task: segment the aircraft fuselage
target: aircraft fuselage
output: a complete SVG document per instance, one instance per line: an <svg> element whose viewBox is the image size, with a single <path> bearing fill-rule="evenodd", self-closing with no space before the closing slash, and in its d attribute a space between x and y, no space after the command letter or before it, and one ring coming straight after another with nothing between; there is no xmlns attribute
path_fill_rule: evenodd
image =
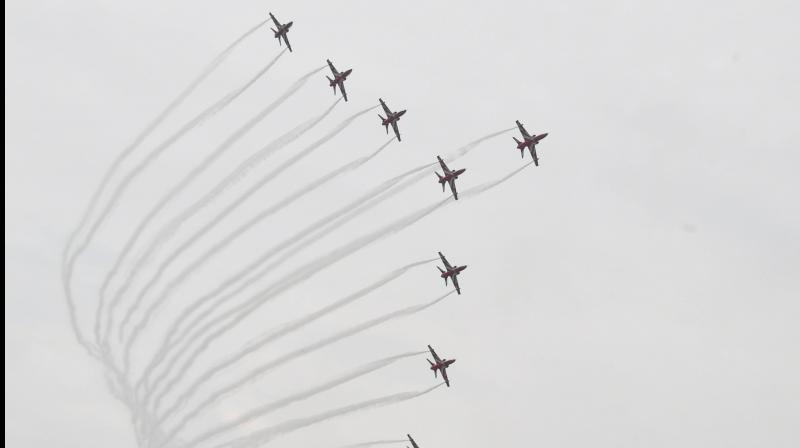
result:
<svg viewBox="0 0 800 448"><path fill-rule="evenodd" d="M342 82L346 80L346 79L352 71L352 69L349 69L336 75L334 75L334 78L330 80L330 86L333 86Z"/></svg>
<svg viewBox="0 0 800 448"><path fill-rule="evenodd" d="M463 270L467 268L466 264L463 266L457 266L450 270L445 271L441 274L441 278L455 277L456 276L460 274Z"/></svg>
<svg viewBox="0 0 800 448"><path fill-rule="evenodd" d="M382 119L382 124L383 126L387 126L394 122L399 121L399 120L406 112L406 110L401 110L403 111L393 112L387 115L387 117L383 118Z"/></svg>
<svg viewBox="0 0 800 448"><path fill-rule="evenodd" d="M525 148L531 149L549 134L545 133L544 134L527 137L517 143L517 149L521 150Z"/></svg>
<svg viewBox="0 0 800 448"><path fill-rule="evenodd" d="M438 370L441 371L445 369L455 362L457 360L453 359L445 359L440 363L436 363L431 365L430 369L434 371Z"/></svg>
<svg viewBox="0 0 800 448"><path fill-rule="evenodd" d="M294 22L288 22L288 23L281 25L274 33L274 37L279 37L284 35L288 32L291 27L293 23Z"/></svg>

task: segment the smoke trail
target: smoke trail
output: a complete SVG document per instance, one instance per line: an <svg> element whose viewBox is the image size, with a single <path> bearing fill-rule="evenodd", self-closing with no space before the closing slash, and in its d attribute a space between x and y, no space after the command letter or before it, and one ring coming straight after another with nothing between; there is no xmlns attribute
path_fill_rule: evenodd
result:
<svg viewBox="0 0 800 448"><path fill-rule="evenodd" d="M189 275L242 234L264 219L280 211L302 197L322 187L327 183L347 172L351 171L368 162L377 155L393 141L394 136L370 155L356 159L303 186L280 202L263 211L235 230L197 258L172 280L146 311L142 320L137 324L125 346L125 358L128 359L132 346L137 339L139 334L159 306L164 304L172 290L181 284ZM191 247L202 234L201 232L188 240L170 254L159 267L157 272L139 294L138 300L142 300L153 285L158 281L169 266L183 253Z"/></svg>
<svg viewBox="0 0 800 448"><path fill-rule="evenodd" d="M197 212L204 203L200 203L187 209L183 214L169 223L159 233L140 257L134 262L130 272L124 284L118 291L111 303L106 318L108 324L106 328L104 340L106 341L114 320L114 311L119 304L123 293L130 285L133 279L149 257L169 235L176 231L180 224ZM302 77L303 82L297 83L290 89L251 119L227 138L214 152L222 152L226 150L259 123L296 92L310 76L325 68L321 67L310 72ZM133 236L138 237L138 233ZM203 198L209 200L212 198Z"/></svg>
<svg viewBox="0 0 800 448"><path fill-rule="evenodd" d="M346 119L330 132L307 147L289 159L266 175L222 211L215 216L213 220L208 223L188 240L185 246L187 248L208 232L257 191L272 180L276 178L283 172L304 158L310 156L317 149L336 136L354 122L357 118L375 108L371 107L351 116ZM144 290L137 298L123 319L120 332L124 329L133 314L144 299ZM156 275L158 280L168 265L168 263L161 266ZM155 308L147 314L139 327L141 329L152 314ZM157 306L161 302L153 302Z"/></svg>
<svg viewBox="0 0 800 448"><path fill-rule="evenodd" d="M401 443L405 443L409 441L406 439L401 439L397 440L380 440L365 442L354 444L340 446L339 448L357 448L368 447L378 445L396 444Z"/></svg>
<svg viewBox="0 0 800 448"><path fill-rule="evenodd" d="M403 359L428 353L424 351L397 355L377 360L311 388L288 396L274 402L259 407L231 421L205 432L186 443L187 447L196 446L220 434L235 428L245 423L300 401L305 400L357 379L368 374L389 366ZM161 445L167 444L190 419L184 419L171 431Z"/></svg>
<svg viewBox="0 0 800 448"><path fill-rule="evenodd" d="M96 310L95 327L95 338L99 341L101 328L100 328L106 293L111 281L139 237L149 223L171 200L220 156L224 153L225 148L220 148L208 156L196 167L177 185L172 188L146 216L139 224L132 235L125 244L122 251L118 256L112 268L106 275L100 290L100 299ZM287 50L280 53L243 85L205 109L183 125L180 129L157 146L140 165L133 170L115 193L113 201L117 201L127 185L159 155L186 134L209 118L223 109L242 94L268 71Z"/></svg>
<svg viewBox="0 0 800 448"><path fill-rule="evenodd" d="M221 51L203 71L148 125L134 139L117 157L106 172L98 187L94 191L79 223L69 237L62 254L62 282L68 307L70 323L78 341L92 357L99 358L100 354L97 350L82 334L78 324L77 311L71 289L70 284L76 256L71 256L70 253L75 240L80 232L86 225L92 213L97 206L101 195L107 188L111 180L118 170L122 163L161 122L193 92L200 83L204 80L223 62L236 46L268 22L265 20L252 27ZM83 251L89 242L86 238L78 252Z"/></svg>
<svg viewBox="0 0 800 448"><path fill-rule="evenodd" d="M93 194L89 204L83 215L81 220L68 241L66 252L68 252L77 234L86 224L91 213L95 209L101 193L105 190L113 175L119 168L124 160L140 145L142 141L160 125L172 111L176 108L223 62L236 46L268 22L266 20L255 25L221 51L193 81L171 101L163 111L141 131L127 147L119 154L105 174L99 186Z"/></svg>
<svg viewBox="0 0 800 448"><path fill-rule="evenodd" d="M221 397L244 386L266 373L280 366L320 349L390 321L418 313L437 304L455 292L450 290L449 292L428 303L408 307L385 314L379 317L366 321L321 340L291 352L253 370L244 377L237 381L216 391L186 414L179 425L184 425L202 410L212 404ZM179 396L173 405L157 418L163 423L172 414L184 404L211 375L204 375L197 379L184 393Z"/></svg>
<svg viewBox="0 0 800 448"><path fill-rule="evenodd" d="M231 366L270 343L297 330L310 323L361 298L402 275L411 268L432 262L438 259L432 259L411 264L398 269L376 282L319 310L285 325L276 331L259 338L256 342L249 344L241 351L232 355L208 369L195 380L178 399L177 402L184 402L204 383L208 381L215 375L226 368ZM269 370L298 357L354 334L349 330L337 336L294 352L268 366ZM385 321L384 317L370 322L366 329ZM160 399L166 395L162 393L154 405L155 411L160 404ZM405 314L401 314L393 317L399 317Z"/></svg>
<svg viewBox="0 0 800 448"><path fill-rule="evenodd" d="M167 298L168 294L184 280L191 272L221 249L233 239L235 235L231 235L225 242L217 244L212 250L208 251L188 268L184 269L178 276L170 282L160 296L147 310L144 318L134 329L125 347L125 372L128 373L129 367L128 361L129 353L139 334L159 304ZM295 128L265 147L260 153L274 149L279 146L284 146L305 133L321 122L333 109L340 100L337 99L324 113ZM164 272L172 262L192 245L202 235L202 231L185 242L177 249L173 251L159 267L155 276L148 282L140 293L137 300L143 300L150 288L154 286ZM221 186L232 183L236 177L247 170L254 163L257 154L244 162L214 189L206 197L217 194L222 191ZM306 191L301 190L290 200L284 201L259 215L263 218L276 212L304 194L317 187L312 185L307 187ZM206 202L202 200L198 203Z"/></svg>
<svg viewBox="0 0 800 448"><path fill-rule="evenodd" d="M167 384L159 396L157 404L185 374L197 358L209 345L214 340L236 325L248 315L268 300L297 284L311 277L322 269L374 242L409 226L451 201L449 199L433 204L394 222L374 232L357 239L298 269L286 277L282 282L278 282L265 290L256 294L243 304L228 311L218 318L202 327L191 340L200 339L200 343L184 362L176 375ZM467 199L478 195L505 182L531 164L529 163L497 180L465 191L463 197ZM211 331L216 321L222 323L220 327L202 339L203 334Z"/></svg>
<svg viewBox="0 0 800 448"><path fill-rule="evenodd" d="M258 260L247 267L232 278L227 280L219 287L199 300L196 305L181 316L180 321L184 320L203 303L209 300L245 275L249 271L266 261L286 246L305 237L308 233L317 230L320 226L331 225L331 221L363 205L378 194L384 193L387 188L409 175L425 169L432 165L424 165L397 176L347 206L315 223L278 246L273 248ZM214 306L195 319L171 347L176 347L193 328L216 308L226 300L251 284L267 272L269 268L259 272L233 292L219 299ZM165 358L171 336L164 342L157 355L146 370L137 387L149 376L153 368ZM482 137L456 150L455 154L464 155L476 147L479 143L513 129L511 128ZM153 384L152 392L160 383L169 373L175 365L181 352L169 362L166 368ZM397 193L409 185L406 185L385 193L386 197L376 199L370 206L376 205L392 195ZM318 234L317 239L332 231L334 227L329 227ZM344 224L347 220L343 220L333 225L339 226ZM175 331L170 330L169 336L173 335ZM420 179L424 176L418 176L414 182ZM446 156L451 159L456 156L452 155ZM176 329L180 322L172 327ZM201 332L195 336L200 337ZM354 214L350 219L358 215ZM359 213L366 210L362 209Z"/></svg>
<svg viewBox="0 0 800 448"><path fill-rule="evenodd" d="M315 261L309 263L293 272L261 293L257 294L246 302L224 313L219 318L208 323L198 330L195 338L191 338L189 345L197 339L201 340L199 346L189 354L177 373L166 385L160 395L164 395L176 384L182 379L196 359L208 346L211 342L236 325L250 313L271 298L310 278L313 274L371 243L405 228L436 210L449 200L445 200L416 212L379 230L339 248ZM210 332L217 322L223 323L218 330ZM201 335L212 332L205 337ZM161 379L166 375L162 374Z"/></svg>
<svg viewBox="0 0 800 448"><path fill-rule="evenodd" d="M306 427L363 410L382 407L410 400L431 392L445 384L441 383L435 386L419 391L407 392L388 395L337 408L308 417L294 419L286 422L259 430L248 436L241 437L225 443L215 445L214 448L233 447L237 448L253 446L266 443L279 436L287 434Z"/></svg>
<svg viewBox="0 0 800 448"><path fill-rule="evenodd" d="M311 224L291 238L273 248L258 260L250 265L232 278L228 279L212 292L201 297L195 304L180 315L177 321L172 324L157 354L151 359L142 376L137 382L137 390L144 385L153 370L164 358L170 348L176 346L172 343L182 323L188 319L194 311L245 276L248 272L289 246L309 235L326 228L336 218L342 214L355 208L378 193L382 192L388 187L409 175L427 168L432 165L426 165L402 174L386 182L377 188L330 215ZM184 335L218 306L224 303L224 298L217 301L211 308L194 320L178 338L179 343ZM158 385L166 374L170 372L175 360L174 360L163 374L156 379L154 386ZM379 148L376 152L369 156L365 162L370 158L376 156L383 148ZM232 233L229 237L236 237Z"/></svg>

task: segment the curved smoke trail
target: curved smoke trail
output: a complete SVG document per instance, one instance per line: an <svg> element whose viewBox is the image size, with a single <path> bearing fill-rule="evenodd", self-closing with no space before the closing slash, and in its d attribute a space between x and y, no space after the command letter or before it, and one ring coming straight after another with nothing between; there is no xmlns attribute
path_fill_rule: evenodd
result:
<svg viewBox="0 0 800 448"><path fill-rule="evenodd" d="M132 235L125 244L109 272L105 276L100 291L100 295L95 318L95 337L99 342L101 335L101 319L105 304L107 290L113 277L118 271L122 263L146 227L167 204L182 190L224 153L225 148L220 148L210 154L177 185L172 188L147 214L144 219L140 222ZM280 53L254 76L243 85L205 109L186 123L177 131L157 146L151 153L152 158L147 159L132 172L133 176L125 179L128 183L134 179L138 173L145 169L155 158L189 132L223 109L242 94L267 72L285 52L285 50ZM115 202L119 196L115 193Z"/></svg>
<svg viewBox="0 0 800 448"><path fill-rule="evenodd" d="M409 441L406 439L400 439L398 440L380 440L365 442L358 443L341 446L338 448L361 448L379 445L397 444L402 443L406 443Z"/></svg>
<svg viewBox="0 0 800 448"><path fill-rule="evenodd" d="M191 339L191 343L199 339L199 345L191 352L177 373L167 384L158 398L161 398L176 384L180 381L194 362L207 347L213 341L232 328L268 300L297 284L310 278L322 269L363 248L372 243L406 228L450 202L449 198L440 202L432 204L393 222L372 233L363 236L330 252L326 255L297 269L282 280L254 295L244 303L229 310L215 320L208 323L197 332L197 337ZM462 197L466 199L477 196L505 182L527 167L530 163L519 168L497 180L466 190ZM216 322L220 322L220 327L212 332L212 328Z"/></svg>
<svg viewBox="0 0 800 448"><path fill-rule="evenodd" d="M304 158L312 154L317 149L343 131L359 117L375 107L371 107L355 114L342 121L336 128L270 172L218 214L190 238L189 246L221 222L233 211L267 183ZM138 295L134 303L124 317L120 330L124 328L144 298L144 293ZM142 323L137 327L137 334L144 326L157 306L164 302L154 302L153 311L148 310ZM166 264L159 269L156 275L160 278L166 268Z"/></svg>
<svg viewBox="0 0 800 448"><path fill-rule="evenodd" d="M117 292L111 302L106 317L107 324L103 341L107 342L109 333L114 322L114 311L119 304L124 293L130 285L133 279L149 258L166 239L179 228L182 223L201 208L190 208L183 214L166 225L157 235L140 257L134 262L130 272L122 286ZM243 136L269 115L296 92L310 76L325 68L321 67L312 71L305 75L286 92L261 111L227 138L214 152L220 152L224 151L239 140Z"/></svg>
<svg viewBox="0 0 800 448"><path fill-rule="evenodd" d="M472 142L458 149L452 154L447 156L448 160L458 156L466 154L476 147L481 142L488 139L509 131L509 129L493 133ZM156 380L153 384L151 391L157 388L158 384L165 378L175 365L178 359L177 356L190 349L186 346L186 350L181 350L170 362L165 370ZM251 284L258 278L266 272L262 270L249 281L238 288L234 293L235 294ZM365 201L375 195L368 194L365 199L357 201L346 208L349 211L362 205L364 201ZM340 217L343 212L337 212L332 216L328 216L321 221L328 224L331 219ZM204 331L208 331L209 325L206 325L203 330L196 333L195 338L191 338L190 342L200 337ZM238 279L234 279L233 281L227 281L222 288L218 288L211 294L212 296ZM157 359L156 364L162 360L166 356L162 354L164 347L163 345L159 355L154 359ZM418 168L417 169L411 170L403 175L397 177L393 180L399 180L404 176L421 170ZM201 316L201 319L195 319L194 323L188 328L193 328L193 325L199 324L199 321L205 316L209 314L209 310ZM408 185L399 187L397 191L391 192L393 191L387 192L387 195L396 194ZM224 300L232 296L229 294L219 300L217 304L224 303ZM266 258L268 258L277 251L274 249L267 252ZM378 198L378 200L373 202L372 206L373 206L387 198ZM263 262L264 256L259 260L254 264L255 266ZM378 193L382 192L387 188L383 187L378 187ZM188 359L181 370L185 370L187 364L191 363ZM147 376L152 370L152 365L147 368ZM321 224L316 223L310 228L315 229ZM252 264L243 271L246 271L252 269L254 265ZM432 212L427 210L423 212L426 214ZM420 179L423 176L419 176L414 182ZM184 335L188 335L188 331L184 331ZM426 165L420 168L425 168L431 165ZM174 380L170 382L173 384L178 380ZM182 316L184 319L188 314L188 313ZM206 296L204 299L208 298L210 296ZM302 231L299 235L303 235ZM341 225L342 221L338 224ZM230 313L227 314L229 317Z"/></svg>
<svg viewBox="0 0 800 448"><path fill-rule="evenodd" d="M435 386L419 391L399 393L376 398L333 409L328 411L307 417L295 419L257 431L248 436L241 437L225 443L214 445L214 448L232 447L236 448L251 447L266 443L279 436L287 434L306 427L363 410L381 407L406 401L427 394L445 384L441 383Z"/></svg>
<svg viewBox="0 0 800 448"><path fill-rule="evenodd" d="M418 313L437 304L455 292L450 291L434 300L423 304L408 307L388 313L376 318L366 321L328 337L293 351L253 370L242 378L224 387L218 389L189 411L180 422L181 427L220 398L248 384L268 372L296 359L340 341L358 334L392 320ZM210 376L206 375L205 377L200 377L179 396L170 408L157 417L159 423L163 423L185 403Z"/></svg>
<svg viewBox="0 0 800 448"><path fill-rule="evenodd" d="M368 156L361 157L334 170L308 183L278 203L261 212L244 224L238 227L219 242L199 256L173 279L146 311L142 319L133 330L125 345L124 358L128 360L132 347L140 332L154 314L158 307L165 303L171 292L177 287L192 273L237 238L262 220L280 211L302 197L315 191L334 179L367 163L389 145L395 139L392 138ZM138 300L142 300L151 287L159 280L171 263L192 246L204 232L200 231L172 252L159 267L157 272L139 294ZM267 179L273 177L268 175ZM125 365L129 364L126 360Z"/></svg>
<svg viewBox="0 0 800 448"><path fill-rule="evenodd" d="M377 189L328 216L313 223L293 237L286 240L278 246L267 252L265 256L223 283L220 287L200 298L195 304L180 315L177 321L172 324L156 355L152 358L136 385L137 391L142 387L152 390L146 384L153 370L164 358L167 354L167 350L173 346L172 341L175 337L182 323L188 319L195 310L212 299L219 293L242 278L246 273L287 247L310 234L326 227L334 219L344 213L360 205L366 200L405 177L418 171L422 168L426 168L431 165L427 165L410 171L386 182ZM219 300L206 312L210 312L217 306L222 304L224 300ZM164 375L160 375L153 384L155 388L160 383ZM203 319L208 313L200 314L199 319ZM374 157L380 151L377 151L368 157ZM185 331L178 337L182 340ZM187 329L193 328L194 322ZM232 233L229 237L235 237ZM365 158L362 162L368 161Z"/></svg>
<svg viewBox="0 0 800 448"><path fill-rule="evenodd" d="M384 358L377 360L352 370L335 378L300 392L292 394L274 402L263 405L244 414L231 421L218 426L203 433L187 442L180 448L198 446L202 443L233 429L252 420L268 414L300 401L308 399L360 378L368 374L385 368L401 360L408 358L425 354L428 351L421 351L402 354ZM159 446L166 445L188 422L188 418L180 422L167 436L164 440L159 442Z"/></svg>
<svg viewBox="0 0 800 448"><path fill-rule="evenodd" d="M170 350L178 347L181 342L188 340L187 345L191 344L191 338L187 339L197 326L228 299L254 283L262 276L273 269L278 265L282 264L286 257L276 261L261 270L229 293L220 297L208 308L195 317L184 329L179 335L174 337L175 342L169 345L169 336L175 335L181 322L185 321L189 316L203 304L209 301L264 262L277 255L283 250L295 243L302 242L301 246L294 247L297 251L329 233L349 220L336 220L344 214L360 207L374 195L385 190L385 186L381 186L372 194L368 194L345 207L310 225L282 243L268 251L258 260L225 281L213 291L200 299L190 308L180 316L178 320L172 327L166 341L162 345L138 383L143 384L156 366L166 357ZM159 386L172 371L184 350L178 350L175 356L171 358L161 373L155 379L145 396L145 400L157 390ZM399 181L402 177L430 166L425 165L384 183L390 185ZM199 329L194 336L200 337L205 329ZM304 241L310 234L312 238ZM169 383L173 384L178 380L174 380Z"/></svg>
<svg viewBox="0 0 800 448"><path fill-rule="evenodd" d="M294 321L284 326L279 330L264 336L241 351L217 363L203 373L179 396L174 405L158 418L163 422L167 418L194 394L201 386L223 370L274 341L293 332L314 321L357 300L392 280L387 276L375 283L322 309ZM420 306L408 308L382 316L297 350L263 366L246 378L251 379L266 372L314 351L393 319L421 311L443 299L453 292L450 292L428 304ZM397 270L400 275L413 267L422 265L437 260L433 259L412 264ZM201 405L183 419L187 420L202 409ZM211 399L203 402L209 404L215 400L219 395L214 395ZM242 387L247 380L242 380L234 388ZM154 404L153 412L157 411L160 401ZM164 397L163 393L159 398Z"/></svg>
<svg viewBox="0 0 800 448"><path fill-rule="evenodd" d="M102 356L95 346L89 342L80 330L77 317L77 311L71 289L71 279L77 257L89 243L89 238L85 239L77 253L70 255L75 239L88 222L89 218L97 206L101 195L108 187L109 183L124 161L141 143L145 138L153 132L163 121L176 108L215 70L239 44L256 31L266 24L266 20L252 27L221 51L203 71L149 124L134 139L116 158L93 193L89 203L83 214L79 223L68 239L62 254L62 285L65 293L70 323L78 341L87 351L90 355L98 359Z"/></svg>

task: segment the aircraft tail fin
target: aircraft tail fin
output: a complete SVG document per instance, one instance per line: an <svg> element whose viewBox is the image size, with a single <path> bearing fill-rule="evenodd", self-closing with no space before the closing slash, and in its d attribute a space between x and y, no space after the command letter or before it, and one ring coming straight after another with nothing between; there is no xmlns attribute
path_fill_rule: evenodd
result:
<svg viewBox="0 0 800 448"><path fill-rule="evenodd" d="M431 361L432 360L426 358L426 359L432 367L436 365ZM434 372L435 377L438 378L438 370L434 368L435 369L432 369Z"/></svg>
<svg viewBox="0 0 800 448"><path fill-rule="evenodd" d="M438 179L438 182L442 185L443 191L444 193L445 189L445 179L437 172L435 172L436 175Z"/></svg>
<svg viewBox="0 0 800 448"><path fill-rule="evenodd" d="M330 83L333 88L334 94L336 93L336 86L337 86L333 79L329 78L331 77L326 76Z"/></svg>

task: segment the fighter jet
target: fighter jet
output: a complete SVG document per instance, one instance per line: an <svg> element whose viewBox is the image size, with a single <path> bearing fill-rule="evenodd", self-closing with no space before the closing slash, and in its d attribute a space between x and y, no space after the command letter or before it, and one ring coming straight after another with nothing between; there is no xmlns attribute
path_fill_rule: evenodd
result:
<svg viewBox="0 0 800 448"><path fill-rule="evenodd" d="M411 438L410 434L407 434L407 436L412 445L412 448L419 448L419 447L412 437Z"/></svg>
<svg viewBox="0 0 800 448"><path fill-rule="evenodd" d="M524 149L528 148L536 166L538 166L538 158L535 147L538 143L548 135L548 133L537 135L530 135L525 129L521 122L517 119L516 123L522 135L523 139L522 142L515 137L513 137L517 145L517 149L521 150L521 155L524 159Z"/></svg>
<svg viewBox="0 0 800 448"><path fill-rule="evenodd" d="M441 274L441 279L442 277L445 281L446 286L449 278L451 278L457 293L460 295L460 288L458 283L457 276L468 267L466 265L462 266L456 266L454 267L449 263L441 252L437 252L445 266L444 270L437 266Z"/></svg>
<svg viewBox="0 0 800 448"><path fill-rule="evenodd" d="M271 28L274 33L274 37L278 39L280 45L281 38L283 39L287 46L290 52L293 50L288 39L287 34L289 30L293 24L293 22L289 22L283 25L282 26L270 11L269 15L271 19L274 23L278 30Z"/></svg>
<svg viewBox="0 0 800 448"><path fill-rule="evenodd" d="M444 193L445 189L445 184L448 183L453 194L455 200L458 200L458 195L455 184L455 180L462 174L467 170L465 169L461 169L452 171L448 168L443 160L440 156L436 156L445 175L441 175L437 172L434 173L438 176L438 181L442 186Z"/></svg>
<svg viewBox="0 0 800 448"><path fill-rule="evenodd" d="M379 114L378 116L382 119L382 124L385 128L388 135L388 126L391 125L393 129L398 141L401 141L400 133L399 132L397 122L406 112L406 110L402 110L397 112L392 112L387 106L383 100L379 98L379 101L386 115L385 118Z"/></svg>
<svg viewBox="0 0 800 448"><path fill-rule="evenodd" d="M437 371L441 371L442 376L448 388L450 386L449 380L446 371L447 368L457 360L453 359L441 359L430 345L428 345L429 350L431 354L435 361L428 360L430 365L430 369L434 371L435 376L437 376L438 378Z"/></svg>
<svg viewBox="0 0 800 448"><path fill-rule="evenodd" d="M334 77L333 79L326 76L329 81L329 85L333 88L335 95L337 84L340 89L343 97L346 102L347 100L347 96L344 85L344 82L351 73L353 69L349 69L343 72L338 72L329 59L327 62L331 70Z"/></svg>

